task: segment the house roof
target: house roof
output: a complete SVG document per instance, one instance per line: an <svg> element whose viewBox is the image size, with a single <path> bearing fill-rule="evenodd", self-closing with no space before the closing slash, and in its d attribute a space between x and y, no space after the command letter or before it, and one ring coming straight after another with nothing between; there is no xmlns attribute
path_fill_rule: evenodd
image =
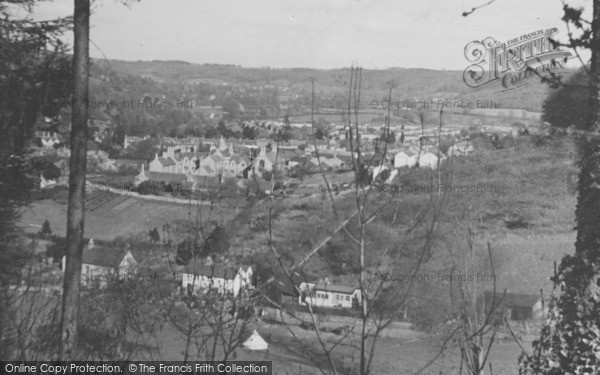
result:
<svg viewBox="0 0 600 375"><path fill-rule="evenodd" d="M305 273L301 271L294 271L291 275L291 281L289 276L285 274L281 274L276 277L276 286L280 292L287 294L294 295L296 294L296 290L294 286L300 286L303 282L307 283L316 284L320 279L316 276Z"/></svg>
<svg viewBox="0 0 600 375"><path fill-rule="evenodd" d="M180 183L187 180L187 176L185 174L181 174L162 172L156 172L144 171L145 174L149 181L153 181L169 183Z"/></svg>
<svg viewBox="0 0 600 375"><path fill-rule="evenodd" d="M502 291L497 291L495 297L498 302L502 297L502 304L509 306L522 307L532 307L541 297L541 295L525 294L516 294L507 292L505 295ZM484 296L486 303L490 303L493 300L494 296L492 291L485 291Z"/></svg>
<svg viewBox="0 0 600 375"><path fill-rule="evenodd" d="M216 186L218 187L219 183L218 177L212 176L203 176L191 174L190 176L194 181L197 185L197 188ZM208 167L201 167L207 169L211 169Z"/></svg>
<svg viewBox="0 0 600 375"><path fill-rule="evenodd" d="M296 162L301 164L307 161L307 157L305 156L298 156L298 155L290 158L289 161L291 161Z"/></svg>
<svg viewBox="0 0 600 375"><path fill-rule="evenodd" d="M117 268L120 264L127 253L127 251L122 249L95 246L91 248L86 247L83 252L82 259L82 263L84 264L100 266L104 267Z"/></svg>
<svg viewBox="0 0 600 375"><path fill-rule="evenodd" d="M162 166L166 166L175 165L176 163L172 158L168 157L169 158L164 158L160 157L158 159Z"/></svg>
<svg viewBox="0 0 600 375"><path fill-rule="evenodd" d="M277 156L276 152L272 152L274 151L266 153L263 155L259 155L259 159L262 156L269 160L271 163L275 163L276 159L281 162L282 161L283 161L281 156Z"/></svg>
<svg viewBox="0 0 600 375"><path fill-rule="evenodd" d="M316 285L315 284L314 290L325 291L337 293L348 294L353 294L356 289L358 288L342 285L328 284L324 283L320 283Z"/></svg>
<svg viewBox="0 0 600 375"><path fill-rule="evenodd" d="M189 265L184 268L182 272L188 274L203 276L211 278L217 278L229 280L234 280L241 267L236 267L227 265L220 263L214 263L210 265L207 265L202 262L198 261L192 261Z"/></svg>
<svg viewBox="0 0 600 375"><path fill-rule="evenodd" d="M323 162L328 165L334 167L338 167L342 165L343 164L342 160L339 159L335 157L334 157L327 159L323 159Z"/></svg>

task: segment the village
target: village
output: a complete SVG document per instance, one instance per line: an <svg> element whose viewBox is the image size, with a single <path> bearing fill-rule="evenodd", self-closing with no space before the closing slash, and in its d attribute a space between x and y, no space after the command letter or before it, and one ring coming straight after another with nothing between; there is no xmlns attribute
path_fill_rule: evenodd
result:
<svg viewBox="0 0 600 375"><path fill-rule="evenodd" d="M122 186L103 182L102 175L116 172L118 163L102 151L88 151L98 177L89 183L88 191L94 193L92 188L139 199L159 199L165 202L202 202L207 198L201 193L220 190L223 183L235 186L233 197L255 196L260 199L278 196L292 200L320 196L326 188L319 176L323 173L340 175L330 186L336 194L353 191L354 177L351 173L353 154L343 145L348 136L344 125L329 125L329 136L323 140L289 140L277 143L271 137L253 140L191 137L184 138L162 137L152 142L152 158L133 163L138 172L124 182ZM385 142L385 125L373 133L373 126L361 125L362 155L368 166L368 183L401 186L400 172L417 168L434 172L451 159L467 158L475 150L470 135L475 130L496 142L502 137L518 137L522 129L517 127L487 126L451 126L441 129L434 126L397 125L392 128L398 135L390 142ZM81 283L84 288L101 289L124 280L158 278L182 295L200 296L210 290L234 299L254 294L257 283L255 265L230 262L225 255L200 257L192 256L190 260L163 274L142 274L137 262L145 263L145 259L136 259L128 249L95 244L91 237L83 252ZM292 275L273 274L274 300L303 312L307 306L323 309L330 314L357 314L363 303L360 286L355 282L331 282L328 277L322 277L295 270ZM542 318L542 302L540 296L514 293L505 296L506 306L511 306L507 315L518 321ZM39 131L39 154L69 155L68 149L61 147L62 141L56 133ZM49 192L66 187L65 164L59 161L54 164L62 169L62 176L53 180L40 176L40 190ZM89 120L98 129L94 134L95 141L101 143L105 137L111 136L114 126L107 122ZM123 151L134 150L151 137L124 136ZM293 122L290 127L311 132L311 124ZM280 122L266 122L274 134L284 125ZM486 291L481 297L482 303L492 304L490 292ZM304 177L314 175L319 183L304 184ZM444 153L439 147L443 142L447 146ZM61 263L64 270L64 256Z"/></svg>

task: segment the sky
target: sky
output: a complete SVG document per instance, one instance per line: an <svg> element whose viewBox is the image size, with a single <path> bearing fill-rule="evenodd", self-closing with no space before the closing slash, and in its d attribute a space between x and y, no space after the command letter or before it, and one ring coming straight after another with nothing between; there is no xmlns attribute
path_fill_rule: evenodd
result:
<svg viewBox="0 0 600 375"><path fill-rule="evenodd" d="M465 45L472 41L492 37L503 42L537 30L555 27L559 29L558 37L566 37L566 29L562 17L562 4L560 0L498 0L464 18L462 13L489 0L169 0L142 0L127 6L116 0L94 0L92 6L90 56L126 60L181 60L197 63L212 63L240 65L246 67L274 67L279 68L300 67L329 69L357 65L370 69L391 67L464 70L469 64L464 56ZM69 15L73 13L73 0L44 1L36 7L33 18L39 20ZM591 0L570 0L569 5L591 7ZM72 41L71 34L65 39Z"/></svg>

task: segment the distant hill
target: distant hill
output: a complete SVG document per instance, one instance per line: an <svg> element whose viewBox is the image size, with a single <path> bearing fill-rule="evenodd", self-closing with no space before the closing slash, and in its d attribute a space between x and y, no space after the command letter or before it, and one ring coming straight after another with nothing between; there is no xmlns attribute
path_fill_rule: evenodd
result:
<svg viewBox="0 0 600 375"><path fill-rule="evenodd" d="M349 69L328 69L288 68L284 69L266 68L246 68L234 65L206 64L198 64L181 61L131 61L94 59L94 64L102 69L111 70L120 76L137 76L165 83L198 84L238 87L274 86L278 88L306 94L310 92L310 78L315 77L315 91L320 94L343 95L348 91ZM383 70L364 70L362 85L364 102L383 99L387 92L387 82L393 79L397 81L398 85L394 92L394 100L401 101L429 100L437 98L478 101L492 100L498 108L521 109L534 112L540 112L542 103L547 94L548 87L537 79L519 88L509 91L501 91L502 87L497 85L475 89L468 87L462 80L462 71L392 68Z"/></svg>

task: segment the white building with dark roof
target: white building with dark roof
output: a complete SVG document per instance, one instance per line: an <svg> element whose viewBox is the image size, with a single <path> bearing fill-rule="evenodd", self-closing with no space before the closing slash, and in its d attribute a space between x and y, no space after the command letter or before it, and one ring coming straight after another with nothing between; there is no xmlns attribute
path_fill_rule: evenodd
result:
<svg viewBox="0 0 600 375"><path fill-rule="evenodd" d="M81 285L89 287L104 288L110 283L125 278L135 272L137 263L130 251L117 248L96 246L92 238L90 240L82 255L81 281ZM63 256L62 262L63 272L66 268L66 257ZM69 274L64 277L71 277Z"/></svg>
<svg viewBox="0 0 600 375"><path fill-rule="evenodd" d="M350 286L330 284L326 282L316 284L309 292L304 301L314 306L321 307L326 307L353 308L361 305L362 301L360 288Z"/></svg>

